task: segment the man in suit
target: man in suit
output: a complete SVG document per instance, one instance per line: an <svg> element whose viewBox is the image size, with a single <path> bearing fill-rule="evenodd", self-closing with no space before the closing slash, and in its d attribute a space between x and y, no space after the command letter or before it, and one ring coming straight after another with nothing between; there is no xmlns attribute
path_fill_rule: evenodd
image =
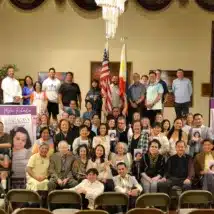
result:
<svg viewBox="0 0 214 214"><path fill-rule="evenodd" d="M50 179L48 185L48 190L51 191L56 189L60 189L71 188L77 185L79 183L73 178L72 171L72 165L74 160L74 156L70 153L69 152L69 146L67 142L65 141L60 141L58 145L59 152L55 153L51 156L50 161L49 171Z"/></svg>

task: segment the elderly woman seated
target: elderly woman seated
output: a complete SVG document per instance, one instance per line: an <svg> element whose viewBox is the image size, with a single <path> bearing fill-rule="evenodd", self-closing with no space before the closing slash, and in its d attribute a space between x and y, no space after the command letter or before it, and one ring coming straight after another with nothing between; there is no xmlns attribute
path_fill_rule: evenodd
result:
<svg viewBox="0 0 214 214"><path fill-rule="evenodd" d="M126 151L128 151L128 147L127 144L121 142L117 143L117 144L115 149L116 153L111 153L110 157L110 161L113 168L113 170L112 170L115 175L118 173L116 173L117 171L117 164L120 162L124 162L126 164L128 171L129 172L130 172L132 163L132 158L131 154Z"/></svg>
<svg viewBox="0 0 214 214"><path fill-rule="evenodd" d="M47 185L49 181L48 180L48 175L49 159L47 155L49 150L49 145L46 143L41 143L39 147L39 153L37 153L31 156L28 162L27 167L27 182L26 189L36 191L45 190L49 189Z"/></svg>

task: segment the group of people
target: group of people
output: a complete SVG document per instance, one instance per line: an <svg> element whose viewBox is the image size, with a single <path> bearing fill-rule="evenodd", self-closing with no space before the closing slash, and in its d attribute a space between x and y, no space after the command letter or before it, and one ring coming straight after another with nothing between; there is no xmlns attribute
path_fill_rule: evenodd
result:
<svg viewBox="0 0 214 214"><path fill-rule="evenodd" d="M16 104L20 103L36 105L38 114L37 127L37 140L33 144L26 167L26 188L35 191L51 191L57 189L68 189L78 192L83 196L84 206L90 209L94 207L94 199L104 191L114 191L128 194L130 199L130 206L133 206L136 199L142 192L164 192L170 194L171 187L176 186L184 190L201 187L214 193L213 183L214 175L214 158L212 134L211 129L203 124L203 115L199 113L191 114L188 108L192 93L191 82L184 77L181 68L177 72L177 79L173 81L172 89L175 96L175 108L177 117L171 126L171 122L163 117L163 109L168 93L166 83L160 78L161 74L160 70L150 72L149 76L143 75L141 79L138 73L133 74L133 83L128 89L127 95L119 96L118 76L113 76L111 85L113 112L104 112L107 117L106 123L101 122L101 111L104 111L105 99L101 95L98 81L92 81L92 87L87 94L85 99L86 113L80 114L82 103L81 93L78 84L73 82L73 75L70 71L66 75L65 82L61 83L55 76L55 68L50 68L49 76L42 84L38 82L34 83L29 76L25 78L25 86L21 91L15 79L13 68L8 67L8 76L2 82L5 104ZM5 140L6 135L3 130L3 124L0 122L0 149L10 148L9 139ZM5 169L7 154L1 158L0 165ZM20 140L20 144L16 143L14 145L21 145L22 135L12 135L16 141ZM3 186L6 177L3 170L1 174L1 182Z"/></svg>

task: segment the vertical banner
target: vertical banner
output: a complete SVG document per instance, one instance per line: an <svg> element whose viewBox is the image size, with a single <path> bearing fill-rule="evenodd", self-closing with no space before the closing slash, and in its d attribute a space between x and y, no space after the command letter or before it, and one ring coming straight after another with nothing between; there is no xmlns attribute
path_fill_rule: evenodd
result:
<svg viewBox="0 0 214 214"><path fill-rule="evenodd" d="M4 125L4 132L10 135L12 145L11 156L12 160L11 164L12 170L12 178L20 179L25 180L26 172L26 166L31 155L31 150L32 146L36 139L36 123L37 119L36 112L36 106L28 106L2 105L0 108L0 120ZM16 188L13 186L12 184L13 188Z"/></svg>
<svg viewBox="0 0 214 214"><path fill-rule="evenodd" d="M214 136L214 98L210 98L210 128L212 129L212 133Z"/></svg>

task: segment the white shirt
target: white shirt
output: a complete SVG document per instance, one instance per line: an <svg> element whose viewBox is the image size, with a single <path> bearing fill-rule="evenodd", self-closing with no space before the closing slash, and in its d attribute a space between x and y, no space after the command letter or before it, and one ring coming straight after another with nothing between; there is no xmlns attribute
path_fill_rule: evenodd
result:
<svg viewBox="0 0 214 214"><path fill-rule="evenodd" d="M58 103L58 93L61 83L59 79L55 78L55 79L48 78L46 79L45 79L42 85L42 90L46 92L46 95L48 99L48 101L55 103Z"/></svg>
<svg viewBox="0 0 214 214"><path fill-rule="evenodd" d="M12 78L8 76L2 80L1 89L2 87L3 93L3 102L6 103L10 102L14 102L14 97L17 96L22 97L22 91L19 81L14 78Z"/></svg>
<svg viewBox="0 0 214 214"><path fill-rule="evenodd" d="M80 188L82 188L86 191L85 198L88 199L89 203L88 208L90 209L94 209L94 201L96 197L104 192L104 185L100 182L97 180L96 181L92 183L87 179L84 180L79 184L73 188L68 189L71 190L75 191Z"/></svg>
<svg viewBox="0 0 214 214"><path fill-rule="evenodd" d="M146 96L146 100L147 104L153 103L155 99L156 99L159 94L161 94L162 95L164 91L163 92L163 88L161 84L159 83L155 83L153 84L149 84L147 88ZM161 110L163 107L162 103L162 99L161 99L150 109L147 110Z"/></svg>

